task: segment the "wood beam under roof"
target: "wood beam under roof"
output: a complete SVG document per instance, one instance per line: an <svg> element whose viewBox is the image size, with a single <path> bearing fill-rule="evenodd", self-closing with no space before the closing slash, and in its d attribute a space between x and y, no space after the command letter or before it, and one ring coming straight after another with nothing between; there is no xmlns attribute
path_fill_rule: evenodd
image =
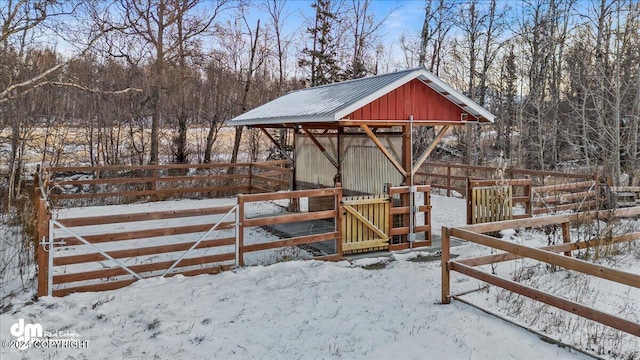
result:
<svg viewBox="0 0 640 360"><path fill-rule="evenodd" d="M268 138L277 148L283 156L284 156L290 161L293 163L293 160L282 147L282 145L278 143L268 131L263 127L259 127L259 128Z"/></svg>
<svg viewBox="0 0 640 360"><path fill-rule="evenodd" d="M381 128L385 127L404 126L408 124L408 120L340 120L339 125L343 127L359 127L364 124L368 126ZM422 126L433 126L456 125L460 126L470 124L476 124L479 122L475 120L463 121L439 120L413 120L413 127Z"/></svg>
<svg viewBox="0 0 640 360"><path fill-rule="evenodd" d="M340 166L338 162L331 156L313 134L306 127L302 127L302 129L312 141L316 146L338 171L340 170Z"/></svg>
<svg viewBox="0 0 640 360"><path fill-rule="evenodd" d="M378 138L366 124L361 124L360 127L368 136L385 156L404 177L407 177L408 173L404 168L387 149Z"/></svg>
<svg viewBox="0 0 640 360"><path fill-rule="evenodd" d="M442 139L451 126L452 125L445 125L440 131L437 135L433 141L429 146L423 153L413 166L411 173L412 176L417 172L420 167Z"/></svg>

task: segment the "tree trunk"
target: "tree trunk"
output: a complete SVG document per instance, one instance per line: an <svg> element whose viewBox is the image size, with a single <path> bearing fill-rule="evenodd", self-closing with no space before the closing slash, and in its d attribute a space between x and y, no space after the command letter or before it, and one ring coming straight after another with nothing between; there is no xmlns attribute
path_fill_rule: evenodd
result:
<svg viewBox="0 0 640 360"><path fill-rule="evenodd" d="M260 26L260 19L257 22L255 33L251 50L247 76L245 83L241 104L241 112L243 113L247 111L247 102L253 76L254 69L254 65L258 42ZM235 128L235 136L231 159L231 163L236 163L238 156L244 126L239 126ZM229 175L235 173L235 167L231 167L228 170Z"/></svg>

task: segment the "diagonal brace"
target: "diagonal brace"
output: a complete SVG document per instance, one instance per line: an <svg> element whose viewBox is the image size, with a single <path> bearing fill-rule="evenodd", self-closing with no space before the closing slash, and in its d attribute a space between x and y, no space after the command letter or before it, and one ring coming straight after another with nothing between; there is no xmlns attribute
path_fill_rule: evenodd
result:
<svg viewBox="0 0 640 360"><path fill-rule="evenodd" d="M317 139L307 128L303 127L302 130L309 136L312 141L320 150L323 154L332 164L336 169L339 169L339 165L337 161L331 157L331 156Z"/></svg>
<svg viewBox="0 0 640 360"><path fill-rule="evenodd" d="M355 217L368 228L370 229L384 240L389 240L389 238L387 234L386 234L381 230L373 224L366 218L351 206L349 205L344 205L344 209Z"/></svg>
<svg viewBox="0 0 640 360"><path fill-rule="evenodd" d="M378 138L373 132L365 123L359 126L368 136L374 143L379 149L402 175L406 177L407 176L407 172L404 168L381 142Z"/></svg>
<svg viewBox="0 0 640 360"><path fill-rule="evenodd" d="M412 177L418 170L437 145L442 139L451 126L452 125L444 125L437 135L433 141L429 146L423 153L413 166L411 173Z"/></svg>
<svg viewBox="0 0 640 360"><path fill-rule="evenodd" d="M219 221L202 236L187 250L160 276L165 277L172 269L176 267L178 263L184 259L186 255L194 249L211 233L216 230L219 225L232 213L238 210L238 205L235 205L232 209L227 212Z"/></svg>
<svg viewBox="0 0 640 360"><path fill-rule="evenodd" d="M260 127L260 129L276 147L282 155L286 157L289 161L293 162L293 160L289 155L283 148L281 144L276 141L273 137L264 127Z"/></svg>
<svg viewBox="0 0 640 360"><path fill-rule="evenodd" d="M106 258L110 260L115 262L118 266L122 268L135 277L140 280L143 278L138 274L129 268L121 262L114 258L94 244L88 241L81 236L75 233L57 221L55 220L51 220L53 225L57 226L69 234L87 245L91 246L93 248ZM50 249L51 252L54 249Z"/></svg>

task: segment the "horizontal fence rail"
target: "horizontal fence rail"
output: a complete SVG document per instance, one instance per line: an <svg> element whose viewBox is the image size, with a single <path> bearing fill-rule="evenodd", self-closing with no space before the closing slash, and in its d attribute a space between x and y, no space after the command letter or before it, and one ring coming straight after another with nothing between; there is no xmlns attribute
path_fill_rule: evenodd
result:
<svg viewBox="0 0 640 360"><path fill-rule="evenodd" d="M49 258L47 295L62 296L72 292L109 290L125 286L139 279L156 276L193 275L217 272L235 267L235 234L237 205L200 209L196 212L191 210L175 211L164 211L50 220L48 248ZM193 225L178 225L190 221L200 222Z"/></svg>
<svg viewBox="0 0 640 360"><path fill-rule="evenodd" d="M570 235L570 223L584 223L591 220L640 216L640 207L635 207L609 211L598 211L524 219L511 220L452 228L442 227L442 304L448 304L452 296L450 292L450 272L455 271L558 308L636 336L640 336L640 324L620 317L597 310L576 302L544 292L522 284L477 269L478 266L524 258L533 259L544 263L604 279L628 286L640 288L640 275L625 272L571 257L572 251L612 244L640 240L640 233L638 232L615 236L605 239L571 242ZM484 234L510 229L542 227L554 225L561 225L563 243L539 248L535 248L498 239ZM452 260L450 252L450 237L457 238L503 251L502 253L471 258Z"/></svg>
<svg viewBox="0 0 640 360"><path fill-rule="evenodd" d="M48 167L42 169L42 186L49 199L55 204L66 206L120 204L143 200L161 200L181 198L197 198L203 195L210 197L219 197L256 192L270 192L289 189L292 177L291 163L286 159L261 163L174 164L164 165Z"/></svg>
<svg viewBox="0 0 640 360"><path fill-rule="evenodd" d="M239 218L240 226L238 244L238 266L264 264L295 259L315 259L336 260L342 257L341 241L342 237L340 224L341 218L340 206L342 195L342 188L321 189L257 194L238 194ZM275 209L266 213L260 210L270 207Z"/></svg>
<svg viewBox="0 0 640 360"><path fill-rule="evenodd" d="M486 179L495 179L497 168L489 166L475 166L428 162L423 164L420 171L416 172L416 180L430 184L432 188L444 190L449 197L454 196L469 198L468 188L468 182L497 181L529 181L529 188L522 192L514 188L514 205L520 204L527 216L542 214L552 214L566 210L581 211L587 211L602 208L602 200L600 192L600 180L597 173L593 174L564 173L511 168L507 167L501 173L502 180L484 180Z"/></svg>

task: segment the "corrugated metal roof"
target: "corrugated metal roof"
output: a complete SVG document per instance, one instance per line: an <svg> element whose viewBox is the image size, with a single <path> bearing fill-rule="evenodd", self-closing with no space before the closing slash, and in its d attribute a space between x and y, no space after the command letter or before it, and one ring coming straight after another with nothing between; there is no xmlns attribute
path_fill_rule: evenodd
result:
<svg viewBox="0 0 640 360"><path fill-rule="evenodd" d="M274 100L227 121L227 125L263 125L289 123L320 122L334 122L376 99L416 78L423 80L434 90L463 107L467 111L476 117L490 122L494 122L495 116L485 109L448 85L425 68L421 67L381 75L373 76L315 87L290 92Z"/></svg>

